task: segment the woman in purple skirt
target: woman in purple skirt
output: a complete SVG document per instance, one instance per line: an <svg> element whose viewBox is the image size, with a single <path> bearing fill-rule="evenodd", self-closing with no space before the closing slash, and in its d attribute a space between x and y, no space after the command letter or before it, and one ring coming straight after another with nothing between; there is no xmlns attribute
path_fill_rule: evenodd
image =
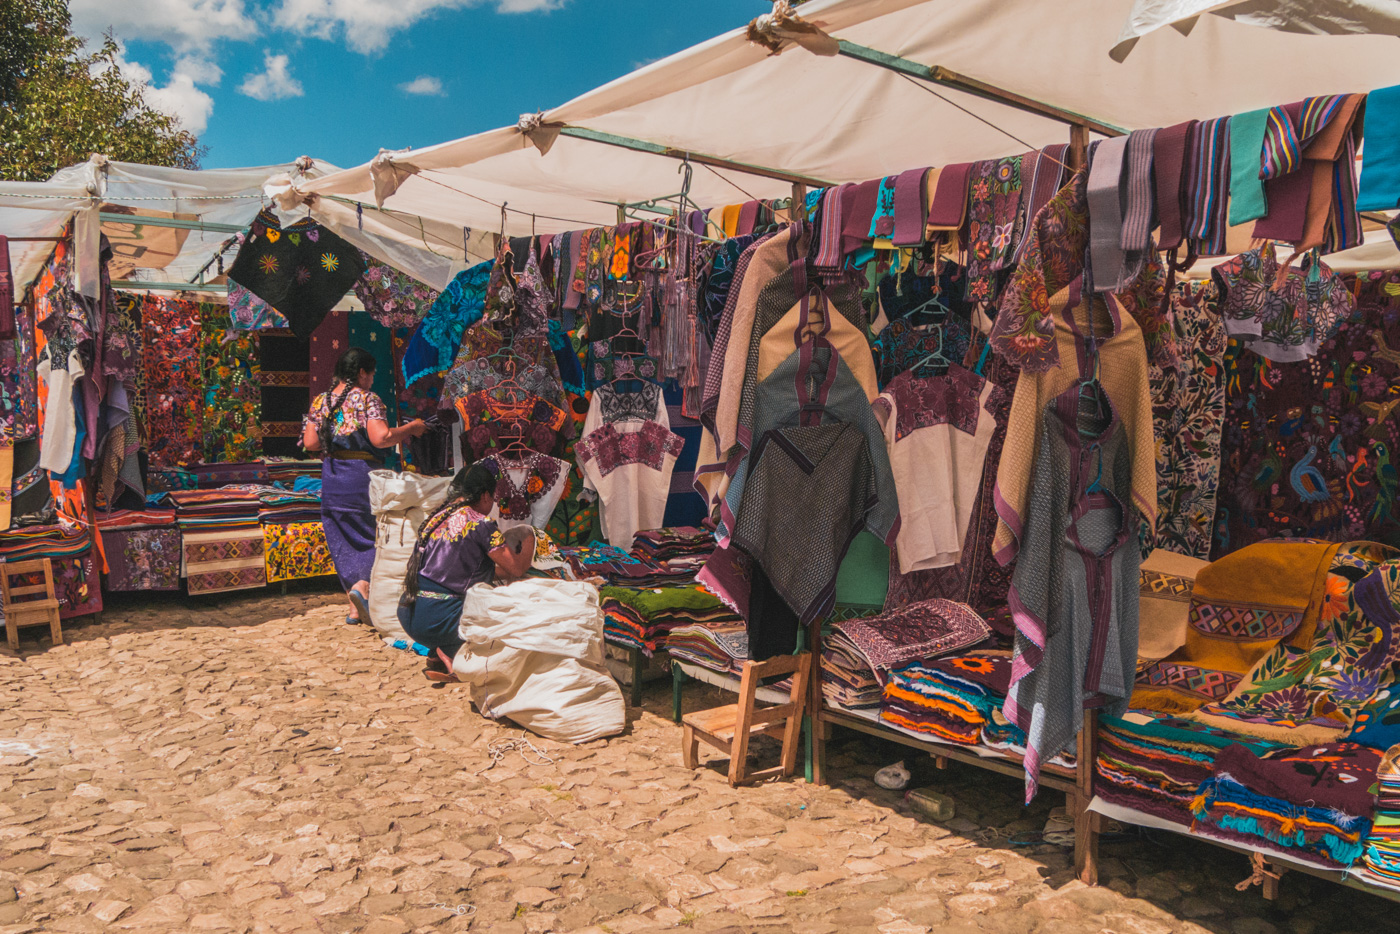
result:
<svg viewBox="0 0 1400 934"><path fill-rule="evenodd" d="M398 442L423 434L424 423L417 419L395 428L388 427L386 405L372 390L375 359L364 349L351 348L339 358L334 371L332 388L315 399L303 423L302 445L307 451L322 454L322 525L337 574L353 606L345 621L370 623L368 606L369 580L375 556L376 523L370 507L369 490L370 471L383 468L386 455Z"/></svg>

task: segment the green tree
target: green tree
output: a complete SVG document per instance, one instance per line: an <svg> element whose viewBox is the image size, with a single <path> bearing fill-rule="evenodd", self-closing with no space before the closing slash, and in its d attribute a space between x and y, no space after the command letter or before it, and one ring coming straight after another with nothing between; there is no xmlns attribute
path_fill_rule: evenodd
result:
<svg viewBox="0 0 1400 934"><path fill-rule="evenodd" d="M116 160L196 169L202 151L194 135L180 128L176 119L150 106L144 98L145 84L131 82L117 69L118 46L109 35L97 50L88 50L82 39L71 34L67 0L0 0L0 178L15 180L44 180L62 167L84 161L93 153L102 153Z"/></svg>

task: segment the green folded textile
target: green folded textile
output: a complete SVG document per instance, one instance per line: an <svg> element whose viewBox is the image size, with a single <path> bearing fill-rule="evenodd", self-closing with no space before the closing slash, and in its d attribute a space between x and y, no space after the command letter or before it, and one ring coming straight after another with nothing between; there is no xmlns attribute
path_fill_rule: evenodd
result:
<svg viewBox="0 0 1400 934"><path fill-rule="evenodd" d="M1228 224L1234 226L1263 217L1268 214L1263 181L1260 176L1263 145L1269 109L1262 109L1234 115L1230 122L1230 148L1231 168Z"/></svg>
<svg viewBox="0 0 1400 934"><path fill-rule="evenodd" d="M692 585L684 587L664 587L641 589L618 587L602 587L599 592L602 600L613 599L634 610L646 620L655 615L678 610L694 611L716 609L722 606L721 600L711 594Z"/></svg>

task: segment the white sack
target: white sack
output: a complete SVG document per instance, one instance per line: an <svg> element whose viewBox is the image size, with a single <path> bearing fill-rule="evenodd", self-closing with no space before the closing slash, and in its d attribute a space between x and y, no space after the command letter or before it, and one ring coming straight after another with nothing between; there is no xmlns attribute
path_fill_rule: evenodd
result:
<svg viewBox="0 0 1400 934"><path fill-rule="evenodd" d="M506 718L544 738L578 744L619 733L625 728L625 703L620 689L603 664L603 620L598 589L590 584L549 579L527 579L503 586L475 585L466 593L460 630L464 644L453 661L454 674L470 687L472 700L485 717Z"/></svg>
<svg viewBox="0 0 1400 934"><path fill-rule="evenodd" d="M371 471L369 491L371 509L376 517L376 553L371 575L369 599L371 622L383 637L394 639L410 639L400 625L397 612L408 562L416 543L417 529L432 510L445 500L452 478L437 478L385 470Z"/></svg>

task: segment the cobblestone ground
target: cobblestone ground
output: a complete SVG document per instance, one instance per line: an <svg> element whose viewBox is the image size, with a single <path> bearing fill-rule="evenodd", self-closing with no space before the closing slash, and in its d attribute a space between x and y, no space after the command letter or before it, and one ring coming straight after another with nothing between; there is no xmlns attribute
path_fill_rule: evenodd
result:
<svg viewBox="0 0 1400 934"><path fill-rule="evenodd" d="M1007 835L1040 828L1059 795L1047 794L1028 811L1018 806L1020 781L956 765L943 772L913 762L917 778L955 796L959 815L945 824L925 823L869 780L875 768L903 755L896 748L842 733L834 739L831 788L791 782L731 790L714 764L693 773L681 766L679 729L669 721L669 690L654 685L623 736L578 747L537 741L552 762L530 765L514 752L489 769L488 744L521 732L480 718L457 689L430 690L414 657L382 647L366 630L341 624L341 608L330 594L313 589L289 596L241 596L182 604L172 599L110 607L101 623L70 626L66 647L28 640L21 655L0 654L0 933L131 931L355 931L628 932L680 929L727 932L1037 934L1303 934L1394 930L1389 902L1291 873L1277 903L1232 887L1247 874L1243 857L1167 835L1104 844L1104 887L1087 888L1071 880L1068 851L1051 846L1013 847ZM692 688L686 703L698 707L723 702L709 689Z"/></svg>

